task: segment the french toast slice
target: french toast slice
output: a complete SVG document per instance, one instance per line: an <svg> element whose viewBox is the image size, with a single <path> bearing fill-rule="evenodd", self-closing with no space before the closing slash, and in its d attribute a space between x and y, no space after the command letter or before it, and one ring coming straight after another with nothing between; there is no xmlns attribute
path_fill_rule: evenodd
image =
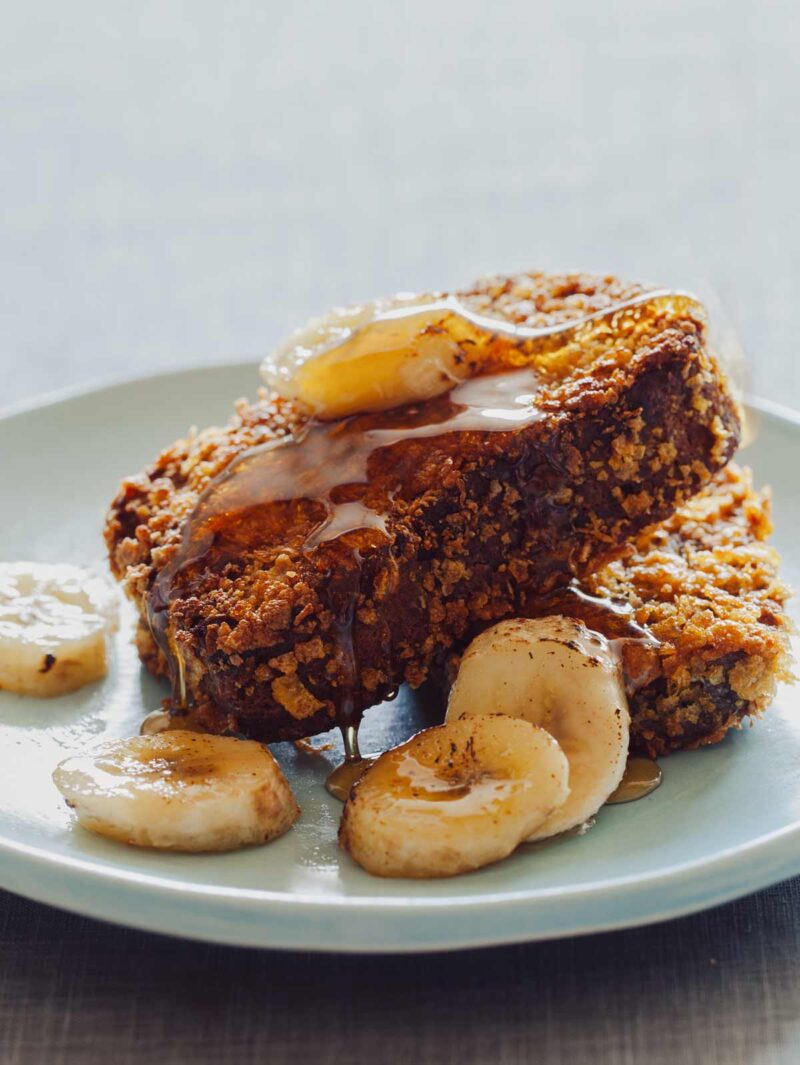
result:
<svg viewBox="0 0 800 1065"><path fill-rule="evenodd" d="M392 425L442 423L443 432L400 440L371 451L363 480L344 486L344 499L381 520L308 547L319 516L312 507L251 505L208 533L209 549L186 553L186 533L210 497L258 447L288 435L295 442L309 429L301 412L277 395L265 395L254 404L240 403L231 424L176 442L140 475L124 481L107 517L106 534L112 569L140 610L139 650L150 671L164 675L180 656L181 677L198 726L216 732L231 731L267 741L301 738L356 718L365 708L390 696L403 681L417 687L472 631L518 612L521 602L597 570L645 528L669 516L728 462L739 440L738 411L715 359L706 347L703 316L695 302L678 298L644 305L632 315L613 313L619 303L643 294L643 288L603 277L534 274L490 279L457 296L482 314L536 326L579 320L599 311L611 312L577 341L530 362L538 381L527 422L508 431L444 430L453 405L448 395L388 414ZM384 429L387 413L350 418L344 429L355 437ZM153 638L154 602L159 612L159 644Z"/></svg>
<svg viewBox="0 0 800 1065"><path fill-rule="evenodd" d="M658 641L658 674L631 696L631 749L654 756L681 749L690 749L720 741L727 731L762 713L774 698L778 681L791 681L789 644L792 626L785 610L790 593L779 577L779 556L766 542L771 530L769 490L754 491L751 472L732 464L714 477L710 485L663 523L636 536L623 556L585 578L584 585L588 593L629 605L637 622Z"/></svg>
<svg viewBox="0 0 800 1065"><path fill-rule="evenodd" d="M630 751L654 757L719 742L728 731L761 714L774 699L778 682L792 682L790 640L793 626L785 610L790 592L779 576L779 554L767 542L772 529L770 491L754 489L751 471L730 463L702 490L666 520L637 534L616 559L552 594L520 605L521 616L568 615L620 643L631 718ZM446 692L457 676L462 649L453 650L435 681Z"/></svg>

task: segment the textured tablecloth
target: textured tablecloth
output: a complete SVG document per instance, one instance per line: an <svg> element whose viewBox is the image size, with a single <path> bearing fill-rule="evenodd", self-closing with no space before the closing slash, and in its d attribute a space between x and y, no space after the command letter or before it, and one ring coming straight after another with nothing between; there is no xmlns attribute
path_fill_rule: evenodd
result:
<svg viewBox="0 0 800 1065"><path fill-rule="evenodd" d="M800 1061L800 935L796 916L800 886L795 882L702 915L646 929L527 946L421 957L357 957L254 952L194 944L122 930L64 914L8 896L0 896L0 1060L24 1065L143 1062L164 1065L225 1061L333 1065L355 1062L427 1065L554 1063L576 1065L700 1062L706 1065Z"/></svg>
<svg viewBox="0 0 800 1065"><path fill-rule="evenodd" d="M332 304L397 289L444 287L488 270L579 265L694 288L721 299L750 356L754 392L800 408L798 162L798 67L800 23L794 3L619 0L559 3L381 2L56 4L5 5L0 43L0 408L57 388L177 366L256 355L305 317ZM233 951L126 932L0 894L0 1062L416 1062L719 1063L800 1061L798 881L706 914L650 929L535 946L417 959L337 958Z"/></svg>

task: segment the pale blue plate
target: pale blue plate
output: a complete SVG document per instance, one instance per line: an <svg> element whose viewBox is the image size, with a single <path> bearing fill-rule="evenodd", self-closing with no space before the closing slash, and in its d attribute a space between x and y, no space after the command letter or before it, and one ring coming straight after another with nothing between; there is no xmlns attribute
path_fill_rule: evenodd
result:
<svg viewBox="0 0 800 1065"><path fill-rule="evenodd" d="M430 883L371 879L336 849L336 832L341 806L323 792L322 782L335 753L307 756L286 745L276 748L302 806L302 819L288 835L267 847L219 856L162 855L113 844L74 827L49 778L59 759L103 738L135 733L144 714L158 706L164 692L142 672L130 643L130 616L126 614L113 669L104 682L57 701L37 701L0 693L0 885L20 894L85 914L159 932L249 946L338 951L424 951L533 940L647 923L709 907L800 872L800 710L796 691L784 689L765 719L714 748L664 760L664 786L642 802L604 809L588 834L536 849L524 847L508 861L460 878ZM94 563L103 568L102 519L122 475L134 472L191 424L203 425L227 419L231 398L253 392L258 379L251 364L175 373L117 385L10 413L0 424L2 522L0 556ZM744 457L775 488L776 536L791 582L800 576L798 465L800 425L790 414L761 405L757 438ZM379 749L433 718L423 699L409 696L369 712L363 747Z"/></svg>

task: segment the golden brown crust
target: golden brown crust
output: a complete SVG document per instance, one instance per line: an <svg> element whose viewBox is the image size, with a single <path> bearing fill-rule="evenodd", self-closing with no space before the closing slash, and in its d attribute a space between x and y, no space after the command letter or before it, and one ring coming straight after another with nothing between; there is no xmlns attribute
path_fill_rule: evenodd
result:
<svg viewBox="0 0 800 1065"><path fill-rule="evenodd" d="M685 308L670 307L644 323L622 324L612 340L592 338L557 359L536 363L544 384L534 400L541 416L522 430L502 433L468 432L404 442L374 454L364 498L385 512L389 537L357 542L361 559L352 634L358 677L356 701L362 708L382 699L402 681L418 685L453 646L480 627L514 613L523 596L546 591L594 568L647 525L668 515L729 459L738 439L736 409L703 342L702 324ZM323 544L309 555L265 543L244 551L221 570L197 567L169 609L169 630L185 656L189 688L205 728L238 731L269 740L309 735L329 728L346 693L347 679L335 614L338 581L346 600L355 575L333 548ZM175 554L185 521L208 482L246 449L294 429L301 419L288 403L266 396L254 405L241 404L229 428L209 430L167 449L147 472L124 483L109 515L106 533L112 568L142 612L154 576ZM640 289L606 279L533 275L534 295L521 296L519 278L465 294L485 302L480 309L508 317L536 314L582 313ZM143 622L138 641L144 662L156 673L165 665Z"/></svg>
<svg viewBox="0 0 800 1065"><path fill-rule="evenodd" d="M632 299L649 290L648 286L621 280L610 275L591 275L577 272L560 275L534 272L509 276L497 275L484 277L469 288L459 292L459 299L477 313L501 317L522 326L535 327L578 319Z"/></svg>
<svg viewBox="0 0 800 1065"><path fill-rule="evenodd" d="M751 472L732 463L716 475L710 484L667 520L640 533L618 558L554 595L524 603L522 614L530 617L558 613L574 616L612 639L634 637L635 642L621 644L631 711L631 750L653 756L719 742L731 728L764 711L774 697L778 682L791 680L790 634L793 628L785 609L790 592L778 576L779 557L766 542L771 531L769 490L753 490ZM461 659L458 649L450 654L437 680L445 689L453 682Z"/></svg>
<svg viewBox="0 0 800 1065"><path fill-rule="evenodd" d="M738 727L744 718L761 713L773 699L778 680L789 680L789 621L785 612L788 590L778 577L778 554L765 542L771 530L769 491L755 492L750 472L732 464L715 477L712 484L663 523L638 535L623 556L583 580L587 592L632 605L636 621L659 639L660 676L632 697L632 746L651 755L717 742L732 727Z"/></svg>

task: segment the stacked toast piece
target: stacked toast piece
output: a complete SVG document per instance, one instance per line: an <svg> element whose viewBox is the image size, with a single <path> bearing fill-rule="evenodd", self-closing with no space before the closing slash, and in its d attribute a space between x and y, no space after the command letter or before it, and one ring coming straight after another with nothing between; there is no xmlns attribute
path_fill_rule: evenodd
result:
<svg viewBox="0 0 800 1065"><path fill-rule="evenodd" d="M746 715L760 712L787 671L786 593L777 578L777 558L764 543L769 528L768 499L753 490L748 475L729 465L740 437L737 405L706 341L704 315L696 302L673 294L648 301L646 289L601 276L533 274L485 280L456 296L476 313L534 329L591 322L567 344L545 344L526 361L539 381L528 420L505 431L472 428L398 438L370 453L363 480L341 487L347 502L381 519L316 543L309 514L308 535L277 529L274 510L262 523L258 501L230 518L236 537L219 525L208 550L183 556L187 522L241 458L286 436L300 440L309 430L308 414L274 393L240 405L228 427L205 430L169 446L144 472L125 481L109 512L106 531L112 569L140 611L139 648L143 661L155 675L175 671L164 646L179 649L185 687L198 726L213 732L234 732L266 741L300 738L326 730L392 695L400 684L420 685L484 628L577 579L593 595L626 602L659 644L658 672L632 696L635 744L652 754L714 741ZM447 427L449 397L430 399L391 417ZM168 641L155 642L152 629L154 587L170 572L169 596L160 603ZM386 412L350 418L346 430L369 438L388 424Z"/></svg>

